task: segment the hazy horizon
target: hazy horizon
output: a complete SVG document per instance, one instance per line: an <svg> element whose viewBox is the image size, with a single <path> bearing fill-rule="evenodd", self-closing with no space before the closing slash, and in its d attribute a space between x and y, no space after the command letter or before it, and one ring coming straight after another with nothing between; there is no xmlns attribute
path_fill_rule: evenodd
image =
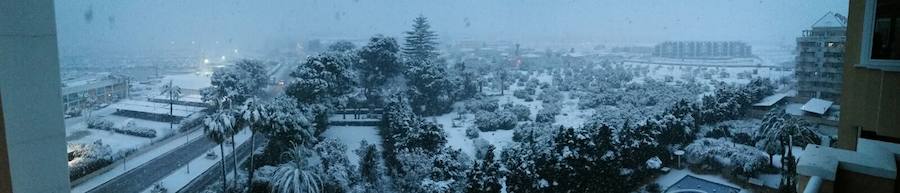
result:
<svg viewBox="0 0 900 193"><path fill-rule="evenodd" d="M439 34L442 42L462 40L519 42L526 46L544 46L556 44L649 44L671 40L717 40L744 41L756 45L787 46L793 44L794 39L828 11L847 15L847 0L827 0L780 1L774 0L744 1L696 0L676 1L580 1L499 0L495 1L461 0L420 1L406 0L389 1L383 0L279 0L256 2L228 0L160 1L143 0L123 1L95 0L63 0L56 2L57 22L60 48L64 55L86 50L105 51L180 50L261 49L270 44L292 43L310 39L340 39L363 40L375 34L402 37L402 32L408 30L414 17L421 14L429 18L433 29Z"/></svg>

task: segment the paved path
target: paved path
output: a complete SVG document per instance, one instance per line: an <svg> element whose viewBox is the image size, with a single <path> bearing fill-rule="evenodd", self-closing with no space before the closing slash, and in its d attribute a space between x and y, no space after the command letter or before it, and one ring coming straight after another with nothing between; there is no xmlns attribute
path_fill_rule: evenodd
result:
<svg viewBox="0 0 900 193"><path fill-rule="evenodd" d="M108 181L86 192L89 193L112 193L135 192L140 192L176 170L194 158L204 153L209 149L216 146L211 140L205 137L201 137L183 146L179 147L156 158Z"/></svg>

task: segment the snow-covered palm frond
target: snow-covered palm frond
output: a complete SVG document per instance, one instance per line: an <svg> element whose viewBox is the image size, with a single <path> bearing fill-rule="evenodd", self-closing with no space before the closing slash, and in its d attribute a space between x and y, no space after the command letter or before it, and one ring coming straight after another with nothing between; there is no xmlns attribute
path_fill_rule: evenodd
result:
<svg viewBox="0 0 900 193"><path fill-rule="evenodd" d="M161 92L160 94L165 96L168 98L166 99L174 100L181 97L182 91L182 89L178 86L174 85L172 81L170 79L170 83L165 84L160 88Z"/></svg>
<svg viewBox="0 0 900 193"><path fill-rule="evenodd" d="M251 98L246 100L239 110L240 118L241 120L251 126L251 130L256 131L263 128L265 124L263 120L268 117L266 114L267 113L266 108L261 102L258 98Z"/></svg>
<svg viewBox="0 0 900 193"><path fill-rule="evenodd" d="M285 164L278 166L273 176L273 180L271 186L273 191L279 193L321 193L323 188L322 185L321 178L308 168L306 158L309 154L308 149L301 146L295 146L290 152L286 152L286 156L290 157L291 161Z"/></svg>
<svg viewBox="0 0 900 193"><path fill-rule="evenodd" d="M203 120L203 126L205 135L217 143L224 142L225 138L233 129L235 125L235 120L231 113L227 112L216 112L215 114L209 115Z"/></svg>

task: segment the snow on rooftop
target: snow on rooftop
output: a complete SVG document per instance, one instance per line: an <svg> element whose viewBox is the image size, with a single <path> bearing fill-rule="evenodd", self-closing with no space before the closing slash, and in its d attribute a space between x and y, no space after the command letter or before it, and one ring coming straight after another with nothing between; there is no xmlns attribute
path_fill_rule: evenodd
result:
<svg viewBox="0 0 900 193"><path fill-rule="evenodd" d="M203 103L202 98L202 96L197 94L190 94L186 95L183 95L176 100L176 101L189 102L199 103ZM150 97L149 98L149 99L153 99L162 100L168 101L168 97L164 95L158 95Z"/></svg>
<svg viewBox="0 0 900 193"><path fill-rule="evenodd" d="M81 82L79 84L71 85L65 85L67 86L62 88L62 92L64 95L73 93L86 91L91 89L105 87L114 85L119 82L118 81L111 79L105 79L101 80L95 80L91 81Z"/></svg>
<svg viewBox="0 0 900 193"><path fill-rule="evenodd" d="M832 106L833 102L816 98L813 98L803 105L801 109L805 111L814 113L822 115Z"/></svg>
<svg viewBox="0 0 900 193"><path fill-rule="evenodd" d="M116 103L112 105L114 109L120 110L124 110L157 114L166 114L166 115L170 113L169 104L159 103L146 101L130 100L123 100L123 101ZM205 108L198 107L179 105L172 105L172 116L186 117L196 112L203 110Z"/></svg>
<svg viewBox="0 0 900 193"><path fill-rule="evenodd" d="M778 93L764 98L758 102L754 104L753 105L753 106L760 107L767 107L771 106L780 101L788 95L784 93Z"/></svg>
<svg viewBox="0 0 900 193"><path fill-rule="evenodd" d="M192 73L186 73L188 74L168 75L164 77L162 83L167 83L170 81L172 81L174 85L178 86L184 89L188 89L197 90L211 86L210 78L211 77Z"/></svg>

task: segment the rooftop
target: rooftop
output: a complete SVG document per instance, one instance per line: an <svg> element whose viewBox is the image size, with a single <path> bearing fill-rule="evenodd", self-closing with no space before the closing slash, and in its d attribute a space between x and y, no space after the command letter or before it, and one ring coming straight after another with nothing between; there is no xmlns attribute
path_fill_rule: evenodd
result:
<svg viewBox="0 0 900 193"><path fill-rule="evenodd" d="M167 115L170 113L169 104L159 103L146 101L130 100L123 100L123 101L116 103L112 105L115 109L119 110L123 110L156 114L163 114ZM172 116L182 117L186 117L196 112L203 110L203 108L190 106L180 105L172 105Z"/></svg>
<svg viewBox="0 0 900 193"><path fill-rule="evenodd" d="M803 105L801 109L805 111L822 115L832 106L833 102L831 101L815 98L813 98Z"/></svg>
<svg viewBox="0 0 900 193"><path fill-rule="evenodd" d="M111 79L105 79L103 80L98 80L72 86L64 87L63 86L62 91L63 95L79 92L86 91L91 89L100 88L113 85L122 82L117 80Z"/></svg>
<svg viewBox="0 0 900 193"><path fill-rule="evenodd" d="M773 105L777 103L786 97L788 95L785 93L780 93L769 96L768 96L762 99L758 102L754 104L753 105L753 106L760 107L768 107Z"/></svg>

